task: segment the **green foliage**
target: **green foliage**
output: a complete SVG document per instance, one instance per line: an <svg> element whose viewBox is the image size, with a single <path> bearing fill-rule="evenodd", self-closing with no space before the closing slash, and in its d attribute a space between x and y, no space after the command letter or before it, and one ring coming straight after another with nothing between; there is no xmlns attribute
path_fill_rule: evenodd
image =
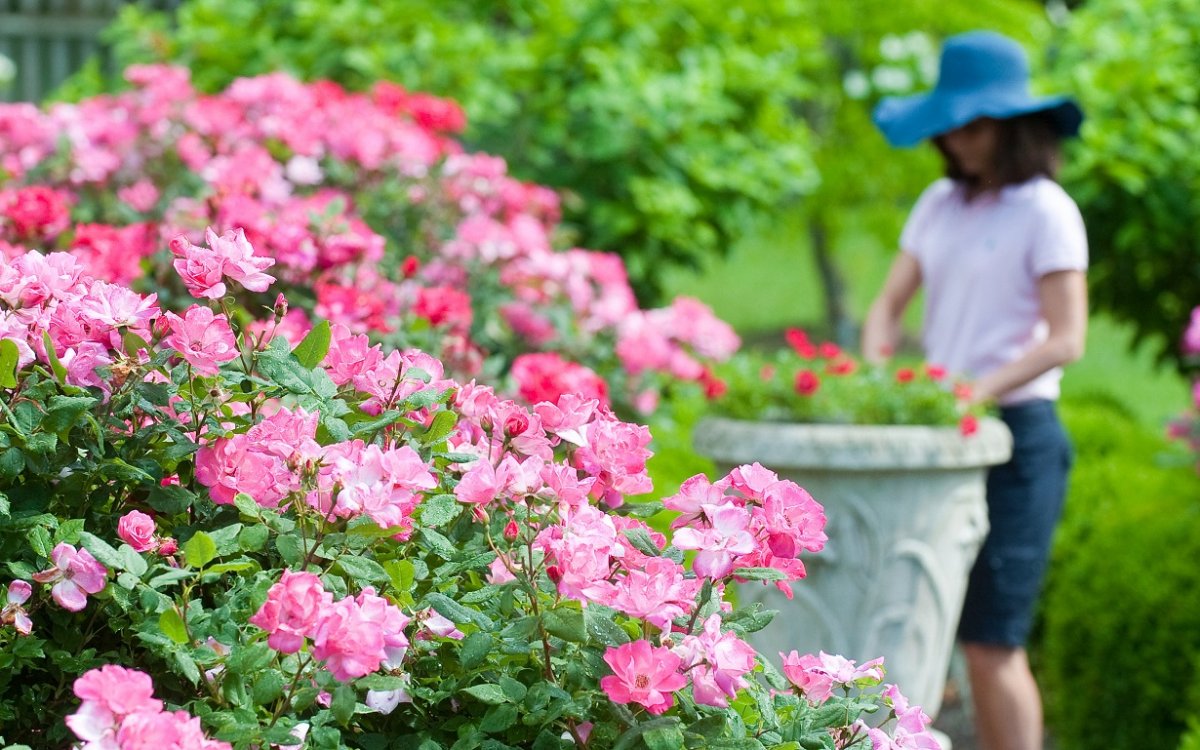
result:
<svg viewBox="0 0 1200 750"><path fill-rule="evenodd" d="M1175 356L1175 345L1200 294L1200 246L1196 239L1200 224L1200 151L1193 146L1200 122L1200 0L1088 0L1073 15L1057 42L1053 73L1061 88L1076 93L1087 115L1080 143L1071 153L1064 182L1081 207L1089 232L1094 264L1089 274L1092 297L1097 306L1134 325L1135 341L1151 340L1163 359Z"/></svg>
<svg viewBox="0 0 1200 750"><path fill-rule="evenodd" d="M426 0L382 3L354 0L295 3L287 0L231 4L222 0L193 0L180 8L177 26L168 32L162 17L129 6L109 35L123 61L166 59L191 65L199 87L216 91L235 77L284 69L306 79L329 78L360 89L378 78L394 79L410 89L448 95L460 101L470 117L466 140L474 147L507 157L514 175L565 190L565 214L584 245L622 252L639 295L651 299L660 292L659 271L666 265L696 266L704 256L719 253L759 220L811 191L818 180L809 155L808 128L791 105L811 94L804 71L821 65L820 38L807 16L807 3L748 0L734 8L701 0L618 2L611 0L532 2L513 0L489 2Z"/></svg>
<svg viewBox="0 0 1200 750"><path fill-rule="evenodd" d="M1133 750L1175 747L1190 712L1181 698L1200 653L1200 601L1193 595L1200 575L1194 562L1200 555L1200 479L1189 467L1161 465L1160 456L1170 448L1161 436L1137 425L1127 411L1107 395L1064 402L1063 415L1078 451L1066 512L1059 532L1043 605L1043 623L1035 649L1037 668L1043 680L1048 723L1061 750Z"/></svg>

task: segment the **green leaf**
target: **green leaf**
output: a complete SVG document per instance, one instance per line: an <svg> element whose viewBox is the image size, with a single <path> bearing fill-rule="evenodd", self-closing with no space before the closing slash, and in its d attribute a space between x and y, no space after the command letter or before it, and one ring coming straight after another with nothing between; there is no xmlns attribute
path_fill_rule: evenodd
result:
<svg viewBox="0 0 1200 750"><path fill-rule="evenodd" d="M498 705L507 702L509 699L499 685L489 683L487 684L477 684L466 688L462 691L469 694L485 703L493 705Z"/></svg>
<svg viewBox="0 0 1200 750"><path fill-rule="evenodd" d="M187 564L191 567L200 569L217 556L217 547L212 538L207 533L198 531L184 544L183 550Z"/></svg>
<svg viewBox="0 0 1200 750"><path fill-rule="evenodd" d="M667 726L659 726L648 729L643 733L643 740L648 750L678 750L685 746L683 734L678 724Z"/></svg>
<svg viewBox="0 0 1200 750"><path fill-rule="evenodd" d="M124 569L124 560L119 553L104 540L88 532L80 532L80 542L97 560L109 568Z"/></svg>
<svg viewBox="0 0 1200 750"><path fill-rule="evenodd" d="M588 633L596 641L606 646L614 647L630 642L630 635L614 621L615 612L609 608L598 605L590 604L583 612Z"/></svg>
<svg viewBox="0 0 1200 750"><path fill-rule="evenodd" d="M661 555L661 551L655 544L648 530L644 528L631 528L623 531L625 536L630 542L636 548L644 554L653 557L657 557Z"/></svg>
<svg viewBox="0 0 1200 750"><path fill-rule="evenodd" d="M60 523L60 524L54 535L55 543L64 542L71 544L77 544L79 540L79 536L84 527L84 520L80 519L69 519Z"/></svg>
<svg viewBox="0 0 1200 750"><path fill-rule="evenodd" d="M390 580L388 574L380 564L369 558L345 555L338 558L337 563L345 572L359 582L382 582Z"/></svg>
<svg viewBox="0 0 1200 750"><path fill-rule="evenodd" d="M29 530L28 537L30 546L36 554L42 557L49 558L54 546L49 530L41 526L37 526Z"/></svg>
<svg viewBox="0 0 1200 750"><path fill-rule="evenodd" d="M6 338L0 340L0 388L16 388L17 384L16 374L19 358L19 351L14 341Z"/></svg>
<svg viewBox="0 0 1200 750"><path fill-rule="evenodd" d="M356 703L356 697L354 689L349 685L345 684L341 684L334 691L332 704L330 708L336 720L343 726L347 724L353 716Z"/></svg>
<svg viewBox="0 0 1200 750"><path fill-rule="evenodd" d="M178 644L183 644L188 642L188 634L183 620L177 608L173 606L161 612L158 622L160 630L169 638L174 642Z"/></svg>
<svg viewBox="0 0 1200 750"><path fill-rule="evenodd" d="M732 571L733 575L738 578L747 580L766 581L777 581L786 579L786 575L781 571L774 568L752 567L745 568L737 568Z"/></svg>
<svg viewBox="0 0 1200 750"><path fill-rule="evenodd" d="M412 589L415 576L415 570L412 562L405 560L393 560L385 563L384 567L389 577L392 586L399 591L408 592Z"/></svg>
<svg viewBox="0 0 1200 750"><path fill-rule="evenodd" d="M432 529L426 528L421 528L418 532L418 539L428 549L444 559L449 560L454 558L457 552L457 548L447 537Z"/></svg>
<svg viewBox="0 0 1200 750"><path fill-rule="evenodd" d="M517 707L510 704L503 704L494 706L486 712L479 724L480 730L486 733L493 734L503 732L513 726L516 722L518 714ZM678 750L682 744L673 749Z"/></svg>
<svg viewBox="0 0 1200 750"><path fill-rule="evenodd" d="M524 684L513 678L502 674L499 679L499 683L506 696L514 702L518 702L523 701L527 693L527 689Z"/></svg>
<svg viewBox="0 0 1200 750"><path fill-rule="evenodd" d="M257 525L253 525L244 527L239 534L237 540L239 549L246 552L255 552L263 549L269 537L269 531L265 526Z"/></svg>
<svg viewBox="0 0 1200 750"><path fill-rule="evenodd" d="M86 396L74 396L56 395L50 399L47 405L47 413L42 422L43 429L60 434L75 424L81 415L100 402L97 398Z"/></svg>
<svg viewBox="0 0 1200 750"><path fill-rule="evenodd" d="M427 499L418 506L418 510L422 524L433 527L443 526L459 517L463 507L453 494L440 494Z"/></svg>
<svg viewBox="0 0 1200 750"><path fill-rule="evenodd" d="M419 441L424 445L431 445L439 442L445 439L453 429L457 421L457 416L454 412L447 410L443 410L438 412L427 430L422 434L418 436Z"/></svg>
<svg viewBox="0 0 1200 750"><path fill-rule="evenodd" d="M297 566L304 560L306 553L303 542L299 537L294 534L283 534L275 538L275 546L280 555L287 564L291 566Z"/></svg>
<svg viewBox="0 0 1200 750"><path fill-rule="evenodd" d="M316 367L322 362L329 350L331 339L331 329L328 321L324 320L312 328L292 352L301 365L309 369Z"/></svg>
<svg viewBox="0 0 1200 750"><path fill-rule="evenodd" d="M7 478L13 478L17 477L24 471L25 465L25 459L22 451L18 448L14 446L0 452L0 477Z"/></svg>
<svg viewBox="0 0 1200 750"><path fill-rule="evenodd" d="M572 642L583 643L587 641L587 632L583 611L565 604L556 608L545 611L543 615L543 620L546 630L564 640Z"/></svg>
<svg viewBox="0 0 1200 750"><path fill-rule="evenodd" d="M53 373L56 380L60 385L65 384L67 375L66 369L61 362L55 350L54 345L50 337L49 332L43 332L43 345Z"/></svg>
<svg viewBox="0 0 1200 750"><path fill-rule="evenodd" d="M117 550L122 562L122 567L131 574L139 578L147 571L148 566L144 558L130 546L127 544L122 544Z"/></svg>
<svg viewBox="0 0 1200 750"><path fill-rule="evenodd" d="M273 702L283 694L284 682L282 675L277 670L268 670L261 673L255 681L252 694L255 703L259 705L265 705Z"/></svg>
<svg viewBox="0 0 1200 750"><path fill-rule="evenodd" d="M493 649L493 638L488 632L476 631L464 638L460 646L459 659L463 669L472 670L481 665Z"/></svg>
<svg viewBox="0 0 1200 750"><path fill-rule="evenodd" d="M464 606L444 594L432 592L424 597L425 606L431 606L439 613L456 623L472 622L485 630L492 630L494 626L493 621L481 612Z"/></svg>
<svg viewBox="0 0 1200 750"><path fill-rule="evenodd" d="M404 678L396 676L377 673L373 673L357 680L355 684L358 689L369 690L388 691L407 688L410 682Z"/></svg>
<svg viewBox="0 0 1200 750"><path fill-rule="evenodd" d="M679 719L675 717L665 717L647 721L633 726L622 734L613 746L611 750L627 750L636 746L640 738L647 733L660 729L678 728ZM681 742L674 746L673 750L678 750L685 745Z"/></svg>

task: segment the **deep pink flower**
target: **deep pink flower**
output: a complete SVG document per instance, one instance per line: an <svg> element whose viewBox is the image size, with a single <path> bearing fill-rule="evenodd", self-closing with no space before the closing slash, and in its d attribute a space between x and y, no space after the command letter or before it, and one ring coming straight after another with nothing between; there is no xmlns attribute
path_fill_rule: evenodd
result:
<svg viewBox="0 0 1200 750"><path fill-rule="evenodd" d="M1185 355L1200 355L1200 305L1192 310L1188 326L1184 334L1182 341L1182 350Z"/></svg>
<svg viewBox="0 0 1200 750"><path fill-rule="evenodd" d="M312 573L285 570L279 582L272 585L268 592L268 597L260 609L249 619L250 623L268 632L268 645L283 653L295 653L303 646L305 637L310 637L323 611L332 603L332 595L324 591L320 579Z"/></svg>
<svg viewBox="0 0 1200 750"><path fill-rule="evenodd" d="M729 699L736 698L737 692L748 685L745 675L751 672L756 664L756 651L731 631L721 632L721 615L713 614L706 620L701 635L685 637L675 652L681 656L693 683L693 695L697 703L704 705L727 707Z"/></svg>
<svg viewBox="0 0 1200 750"><path fill-rule="evenodd" d="M601 678L600 685L611 701L618 703L637 703L643 706L652 714L662 714L674 704L673 693L683 688L688 681L680 671L683 661L667 647L654 647L646 640L638 640L613 648L608 648L603 658L615 674Z"/></svg>
<svg viewBox="0 0 1200 750"><path fill-rule="evenodd" d="M51 591L52 597L60 606L71 611L80 611L86 606L87 594L96 594L103 590L106 584L107 569L100 563L84 548L77 549L68 543L60 543L52 551L50 556L55 566L32 576L40 583L55 583Z"/></svg>
<svg viewBox="0 0 1200 750"><path fill-rule="evenodd" d="M137 552L144 552L154 550L158 545L155 522L152 517L138 510L133 510L122 516L118 523L117 532L118 536Z"/></svg>
<svg viewBox="0 0 1200 750"><path fill-rule="evenodd" d="M207 307L195 305L186 310L183 318L171 312L164 314L171 332L164 341L167 346L176 350L200 375L217 375L221 364L235 359L238 355L237 343L225 315L216 315Z"/></svg>

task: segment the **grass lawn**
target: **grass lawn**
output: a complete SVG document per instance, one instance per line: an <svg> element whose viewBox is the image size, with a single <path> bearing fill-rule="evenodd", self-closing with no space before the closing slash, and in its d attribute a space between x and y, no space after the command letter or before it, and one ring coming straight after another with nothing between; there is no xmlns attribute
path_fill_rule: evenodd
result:
<svg viewBox="0 0 1200 750"><path fill-rule="evenodd" d="M667 293L694 296L710 305L716 314L732 324L745 338L761 340L791 324L819 330L824 315L821 289L804 235L797 227L784 223L736 246L727 259L712 264L700 274L673 271L665 278ZM1126 405L1144 425L1157 428L1189 403L1188 389L1183 379L1168 369L1157 367L1145 347L1135 351L1129 350L1130 332L1103 314L1093 314L1090 322L1087 352L1083 359L1069 367L1063 382L1065 399L1101 392L1109 394ZM864 232L846 237L839 248L853 315L860 319L881 283L893 253L878 238ZM914 305L906 321L906 329L915 335L919 327L919 305Z"/></svg>

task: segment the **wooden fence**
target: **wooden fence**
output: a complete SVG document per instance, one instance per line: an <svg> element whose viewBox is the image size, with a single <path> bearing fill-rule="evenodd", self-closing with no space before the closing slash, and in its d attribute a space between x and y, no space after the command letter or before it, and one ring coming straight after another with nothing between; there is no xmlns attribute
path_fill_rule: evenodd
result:
<svg viewBox="0 0 1200 750"><path fill-rule="evenodd" d="M95 55L99 55L103 65L110 64L108 51L100 38L100 33L117 14L121 6L128 4L133 0L0 0L0 53L15 63L15 77L7 88L0 88L0 101L39 101ZM174 10L182 0L139 0L141 5L163 10Z"/></svg>

